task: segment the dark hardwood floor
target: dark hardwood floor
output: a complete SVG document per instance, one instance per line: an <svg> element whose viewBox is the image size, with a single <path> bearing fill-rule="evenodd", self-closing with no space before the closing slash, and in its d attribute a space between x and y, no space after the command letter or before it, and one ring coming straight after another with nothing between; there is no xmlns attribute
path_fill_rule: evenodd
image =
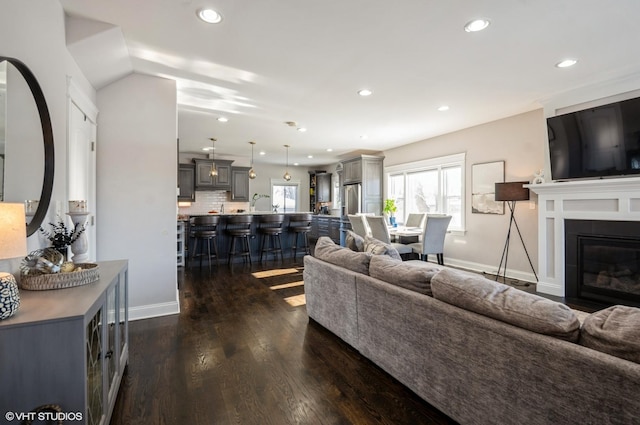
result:
<svg viewBox="0 0 640 425"><path fill-rule="evenodd" d="M289 260L250 267L237 264L231 268L222 265L209 273L208 267L179 269L181 311L179 315L130 322L130 359L111 421L111 425L150 424L394 424L455 424L452 420L428 404L338 338L308 318L305 305L293 306L286 301L296 301L303 287L294 283L301 281L301 260L295 263ZM251 273L275 268L292 270L279 276L257 277Z"/></svg>

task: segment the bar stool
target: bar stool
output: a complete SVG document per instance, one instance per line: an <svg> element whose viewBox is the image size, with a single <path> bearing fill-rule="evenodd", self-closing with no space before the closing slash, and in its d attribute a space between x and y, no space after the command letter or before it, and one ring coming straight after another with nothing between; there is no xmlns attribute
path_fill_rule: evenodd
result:
<svg viewBox="0 0 640 425"><path fill-rule="evenodd" d="M274 254L274 260L277 259L277 254L280 253L281 262L283 260L282 245L281 241L282 227L284 220L284 214L266 214L259 217L258 231L261 235L261 247L260 262L262 262L265 252L268 262L268 256L270 252Z"/></svg>
<svg viewBox="0 0 640 425"><path fill-rule="evenodd" d="M241 255L244 260L246 257L251 265L251 252L249 240L250 238L255 236L251 230L251 225L253 221L253 215L230 215L227 220L227 225L226 232L231 238L230 247L228 253L228 264L231 264L233 255ZM241 240L242 248L240 251L235 251L237 238Z"/></svg>
<svg viewBox="0 0 640 425"><path fill-rule="evenodd" d="M204 256L202 243L206 243L207 252L206 256L210 267L212 256L211 251L211 243L213 242L215 261L218 266L217 229L220 217L216 215L210 216L200 216L194 217L191 221L189 234L194 239L193 248L193 253L192 258L200 257L200 267L202 267L202 260Z"/></svg>
<svg viewBox="0 0 640 425"><path fill-rule="evenodd" d="M308 238L308 233L311 231L312 213L296 213L290 215L289 231L293 233L293 238L292 248L294 260L295 261L298 249L302 249L304 253L308 255L310 254ZM298 245L299 236L302 236L302 246Z"/></svg>

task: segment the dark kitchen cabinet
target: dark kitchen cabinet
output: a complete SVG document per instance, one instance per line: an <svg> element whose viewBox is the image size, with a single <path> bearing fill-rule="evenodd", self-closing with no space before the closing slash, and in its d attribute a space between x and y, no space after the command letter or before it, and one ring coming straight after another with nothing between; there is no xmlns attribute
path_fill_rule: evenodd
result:
<svg viewBox="0 0 640 425"><path fill-rule="evenodd" d="M195 165L191 164L179 164L178 169L178 188L179 190L177 200L182 201L195 202Z"/></svg>
<svg viewBox="0 0 640 425"><path fill-rule="evenodd" d="M331 202L331 173L321 173L316 175L316 202Z"/></svg>
<svg viewBox="0 0 640 425"><path fill-rule="evenodd" d="M218 175L214 177L210 175L211 167L212 169L213 160L207 159L193 159L195 166L195 185L196 189L209 190L223 190L230 191L232 178L231 171L231 165L233 161L227 160L215 160L215 163Z"/></svg>
<svg viewBox="0 0 640 425"><path fill-rule="evenodd" d="M247 202L250 200L249 191L249 175L250 167L232 167L231 172L232 177L231 180L231 200L237 202Z"/></svg>

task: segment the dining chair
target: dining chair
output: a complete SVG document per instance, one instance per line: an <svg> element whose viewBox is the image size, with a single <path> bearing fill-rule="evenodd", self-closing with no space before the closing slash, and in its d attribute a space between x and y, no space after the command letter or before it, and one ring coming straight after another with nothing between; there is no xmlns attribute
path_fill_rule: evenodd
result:
<svg viewBox="0 0 640 425"><path fill-rule="evenodd" d="M366 218L365 216L361 215L347 215L352 228L352 231L358 235L364 238L369 234Z"/></svg>
<svg viewBox="0 0 640 425"><path fill-rule="evenodd" d="M385 218L384 216L369 216L366 218L369 228L371 237L393 246L397 250L399 254L408 254L413 252L412 246L394 242L392 242Z"/></svg>
<svg viewBox="0 0 640 425"><path fill-rule="evenodd" d="M414 243L407 245L412 248L413 252L418 254L423 261L427 261L428 254L436 254L438 264L444 265L443 254L444 242L448 227L453 216L438 214L427 214L421 242Z"/></svg>
<svg viewBox="0 0 640 425"><path fill-rule="evenodd" d="M405 225L405 227L422 227L423 225L424 220L426 216L426 213L409 213L406 220Z"/></svg>

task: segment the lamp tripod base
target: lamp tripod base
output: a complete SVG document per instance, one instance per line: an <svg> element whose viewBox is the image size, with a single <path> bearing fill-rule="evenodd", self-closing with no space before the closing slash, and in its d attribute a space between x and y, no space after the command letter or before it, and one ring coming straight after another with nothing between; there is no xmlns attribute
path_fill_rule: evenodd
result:
<svg viewBox="0 0 640 425"><path fill-rule="evenodd" d="M535 278L536 282L538 282L538 278L534 268L527 249L517 223L514 216L516 201L506 201L510 210L510 222L500 263L496 276L496 282L500 278L502 269L502 275L503 283L506 283L506 273L510 241L511 231L514 224L518 234ZM530 282L521 283L516 279L511 283L515 286L530 286Z"/></svg>

